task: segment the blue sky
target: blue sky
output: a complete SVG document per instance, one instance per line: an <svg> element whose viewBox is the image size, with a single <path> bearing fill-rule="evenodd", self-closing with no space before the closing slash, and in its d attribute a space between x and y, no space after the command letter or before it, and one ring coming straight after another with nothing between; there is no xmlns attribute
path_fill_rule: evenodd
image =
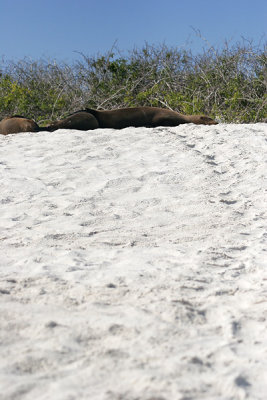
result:
<svg viewBox="0 0 267 400"><path fill-rule="evenodd" d="M204 41L196 36L194 29L199 30L211 45L218 46L222 45L226 39L232 43L239 42L242 36L247 39L253 39L255 43L266 43L267 0L160 0L23 0L22 0L0 0L0 56L7 60L17 60L26 56L33 59L46 58L61 60L69 62L79 58L78 51L90 56L108 52L114 43L125 54L134 47L141 48L145 42L155 45L165 43L169 46L184 48L190 48L195 52L201 51Z"/></svg>

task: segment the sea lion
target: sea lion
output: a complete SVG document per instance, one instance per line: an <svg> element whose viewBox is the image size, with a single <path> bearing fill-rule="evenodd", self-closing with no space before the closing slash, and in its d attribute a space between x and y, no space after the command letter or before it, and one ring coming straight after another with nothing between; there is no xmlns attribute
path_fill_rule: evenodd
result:
<svg viewBox="0 0 267 400"><path fill-rule="evenodd" d="M72 114L66 118L65 119L54 122L45 128L49 131L54 131L58 129L66 129L87 130L92 130L98 128L99 126L97 119L90 113L82 110L83 111L78 111Z"/></svg>
<svg viewBox="0 0 267 400"><path fill-rule="evenodd" d="M169 126L176 126L181 124L188 123L211 125L217 124L218 123L209 117L198 115L184 115L172 110L155 107L136 107L134 108L126 108L110 110L111 111L103 110L97 110L86 108L87 112L94 116L97 120L100 128L108 128L119 129L132 126L135 127L146 127Z"/></svg>
<svg viewBox="0 0 267 400"><path fill-rule="evenodd" d="M0 121L0 134L7 135L7 134L11 134L23 132L37 132L41 130L42 130L35 121L32 120L21 116L16 115L14 116L6 117Z"/></svg>

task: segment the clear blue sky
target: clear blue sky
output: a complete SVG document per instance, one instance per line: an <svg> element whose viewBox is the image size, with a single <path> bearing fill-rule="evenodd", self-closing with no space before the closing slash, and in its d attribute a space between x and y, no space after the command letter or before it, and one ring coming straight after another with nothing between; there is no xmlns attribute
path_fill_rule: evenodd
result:
<svg viewBox="0 0 267 400"><path fill-rule="evenodd" d="M242 36L247 39L253 39L255 43L266 43L267 9L267 0L261 0L124 0L0 0L0 56L7 60L17 60L27 56L33 59L46 58L68 61L79 58L75 51L90 55L102 54L111 49L112 45L116 42L116 46L125 53L135 47L140 48L146 42L150 44L160 44L164 42L170 46L192 48L193 52L201 51L205 43L195 35L193 28L201 32L211 45L220 46L226 39L233 43L239 41Z"/></svg>

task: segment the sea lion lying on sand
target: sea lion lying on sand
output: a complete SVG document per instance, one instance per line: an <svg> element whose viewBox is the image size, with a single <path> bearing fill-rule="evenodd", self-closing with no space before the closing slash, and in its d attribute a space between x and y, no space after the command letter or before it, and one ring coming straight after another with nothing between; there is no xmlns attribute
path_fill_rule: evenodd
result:
<svg viewBox="0 0 267 400"><path fill-rule="evenodd" d="M188 123L211 125L217 124L217 122L207 116L195 115L184 115L172 110L155 107L136 107L134 108L128 108L116 109L108 111L102 111L86 108L86 111L94 116L97 120L100 128L108 128L119 129L132 126L135 127L146 127L169 126L176 126L181 124Z"/></svg>
<svg viewBox="0 0 267 400"><path fill-rule="evenodd" d="M0 123L0 134L7 135L7 134L11 134L23 132L37 132L44 129L39 127L37 123L30 119L20 116L14 115L16 116L7 117L1 120Z"/></svg>
<svg viewBox="0 0 267 400"><path fill-rule="evenodd" d="M49 131L54 131L58 129L66 129L87 130L92 130L98 128L99 126L97 119L90 113L86 111L77 111L66 118L62 120L54 122L45 128Z"/></svg>
<svg viewBox="0 0 267 400"><path fill-rule="evenodd" d="M5 134L24 132L53 131L60 129L92 130L98 128L108 128L119 129L127 127L146 127L169 126L176 126L181 124L188 123L211 125L217 124L217 122L207 116L195 115L184 115L172 110L154 107L136 107L134 108L126 108L110 110L111 111L104 110L102 111L86 108L86 110L77 111L64 119L53 123L46 127L39 127L37 123L32 120L17 115L5 118L0 122L0 134Z"/></svg>
<svg viewBox="0 0 267 400"><path fill-rule="evenodd" d="M132 126L133 127L145 127L168 126L175 126L186 123L191 123L209 125L217 124L217 122L207 116L193 115L183 115L177 112L167 109L152 107L137 107L133 108L126 108L110 110L100 110L102 111L87 108L76 112L64 119L53 123L46 127L47 130L52 131L59 129L67 129L90 130L98 128L108 128L119 129Z"/></svg>

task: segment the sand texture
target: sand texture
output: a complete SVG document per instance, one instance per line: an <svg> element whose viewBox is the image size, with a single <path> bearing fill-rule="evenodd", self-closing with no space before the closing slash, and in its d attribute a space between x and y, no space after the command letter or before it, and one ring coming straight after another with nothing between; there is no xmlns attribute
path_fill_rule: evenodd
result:
<svg viewBox="0 0 267 400"><path fill-rule="evenodd" d="M60 130L55 132L27 133L0 137L0 208L0 400L212 400L267 399L267 342L266 163L267 124L263 124L202 126L189 124L173 128L127 128L122 130L100 129L88 132Z"/></svg>

